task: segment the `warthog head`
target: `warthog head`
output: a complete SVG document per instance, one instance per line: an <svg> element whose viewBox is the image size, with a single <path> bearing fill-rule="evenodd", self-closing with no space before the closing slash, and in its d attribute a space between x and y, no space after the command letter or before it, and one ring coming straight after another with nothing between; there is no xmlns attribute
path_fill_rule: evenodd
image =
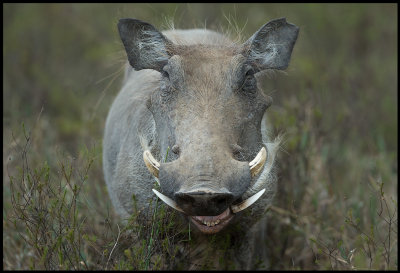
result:
<svg viewBox="0 0 400 273"><path fill-rule="evenodd" d="M154 190L155 194L167 204L187 215L196 226L204 233L215 233L223 229L237 213L251 205L264 193L263 189L249 196L253 185L268 161L268 152L263 145L261 131L261 119L273 100L258 89L255 74L266 69L285 69L288 65L293 47L298 36L298 28L282 19L278 19L265 24L245 44L184 44L174 43L150 24L134 19L121 19L118 25L119 33L125 47L130 65L136 70L152 69L160 72L160 88L151 95L147 102L147 106L154 118L158 139L158 145L161 156L170 146L171 150L168 162L162 163L157 161L149 150L144 151L144 160L150 172L158 179L162 193Z"/></svg>

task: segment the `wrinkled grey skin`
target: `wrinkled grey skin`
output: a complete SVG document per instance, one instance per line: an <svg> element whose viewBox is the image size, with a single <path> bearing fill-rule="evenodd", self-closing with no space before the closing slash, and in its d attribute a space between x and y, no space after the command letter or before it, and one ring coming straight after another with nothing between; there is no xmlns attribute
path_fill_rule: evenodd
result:
<svg viewBox="0 0 400 273"><path fill-rule="evenodd" d="M254 226L248 233L255 235L257 230L262 230L263 221L259 219L274 196L276 180L273 169L274 160L279 141L270 141L267 134L266 110L272 102L257 86L258 72L268 69L284 69L288 66L292 50L298 35L298 28L282 19L273 20L263 26L243 44L236 44L221 34L204 29L182 30L169 30L162 33L149 24L135 19L120 19L118 26L119 32L127 54L129 64L126 69L123 87L114 102L107 118L103 146L103 166L105 178L113 205L121 216L128 217L132 212L132 194L136 196L138 209L146 209L149 200L154 196L152 191L154 179L147 169L143 160L143 151L148 149L161 164L159 178L162 193L177 202L187 215L218 215L231 205L237 203L266 188L264 195L244 213L239 211L232 222L245 221L248 227ZM255 177L251 177L248 163L254 158L263 146L267 149L268 157L263 171ZM241 248L255 247L254 238L244 234L247 245ZM196 192L213 192L198 199L193 199L190 194ZM166 163L164 161L168 147L173 149L169 151ZM248 264L251 259L243 258ZM258 221L259 225L252 225Z"/></svg>

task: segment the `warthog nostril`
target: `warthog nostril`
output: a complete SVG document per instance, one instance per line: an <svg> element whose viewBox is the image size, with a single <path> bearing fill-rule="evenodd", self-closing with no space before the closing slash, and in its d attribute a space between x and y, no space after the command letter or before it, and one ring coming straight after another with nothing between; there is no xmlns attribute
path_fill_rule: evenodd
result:
<svg viewBox="0 0 400 273"><path fill-rule="evenodd" d="M188 204L193 204L195 203L195 199L192 196L188 195L181 195L177 198L181 199L178 201L183 202L184 202Z"/></svg>
<svg viewBox="0 0 400 273"><path fill-rule="evenodd" d="M229 201L224 197L216 196L218 197L213 198L212 202L213 202L218 205L220 206L222 205L226 206L230 205L226 202Z"/></svg>
<svg viewBox="0 0 400 273"><path fill-rule="evenodd" d="M218 215L228 208L232 202L234 198L233 194L227 193L214 193L198 192L194 192L184 193L180 192L175 194L175 199L178 205L187 212L191 215L206 216Z"/></svg>

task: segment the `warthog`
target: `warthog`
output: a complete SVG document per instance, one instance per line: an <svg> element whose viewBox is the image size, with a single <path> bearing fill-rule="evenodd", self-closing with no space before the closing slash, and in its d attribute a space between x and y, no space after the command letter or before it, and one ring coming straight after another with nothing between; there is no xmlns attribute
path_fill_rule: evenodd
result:
<svg viewBox="0 0 400 273"><path fill-rule="evenodd" d="M149 201L155 194L168 205L177 210L201 233L214 234L239 221L250 227L258 220L270 203L275 192L276 179L273 169L278 141L270 141L266 132L267 125L266 110L273 101L259 89L257 80L263 70L287 68L299 29L282 18L271 21L263 26L242 45L232 41L222 34L204 29L178 30L168 30L161 33L151 24L135 19L120 19L118 25L119 33L127 54L128 62L122 89L113 103L106 121L103 147L103 166L105 177L112 203L120 215L127 217L133 212L132 195L136 196L137 208L146 209ZM154 177L158 181L161 190L154 190Z"/></svg>

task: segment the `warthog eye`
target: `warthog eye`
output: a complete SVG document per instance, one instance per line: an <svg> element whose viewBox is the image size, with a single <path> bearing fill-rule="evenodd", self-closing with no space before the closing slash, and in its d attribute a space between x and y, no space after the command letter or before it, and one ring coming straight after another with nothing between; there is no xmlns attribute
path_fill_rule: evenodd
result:
<svg viewBox="0 0 400 273"><path fill-rule="evenodd" d="M247 94L253 95L255 94L257 90L256 85L256 80L254 76L255 72L253 68L249 68L246 73L244 79L241 89Z"/></svg>
<svg viewBox="0 0 400 273"><path fill-rule="evenodd" d="M169 70L169 66L167 64L161 71L162 79L160 88L161 94L160 92L161 97L165 100L166 99L170 96L172 87L170 81L170 76L168 70Z"/></svg>
<svg viewBox="0 0 400 273"><path fill-rule="evenodd" d="M169 73L167 71L163 70L161 72L163 78L165 78L169 79Z"/></svg>
<svg viewBox="0 0 400 273"><path fill-rule="evenodd" d="M161 71L162 77L165 78L169 79L170 77L169 72L168 72L170 68L171 67L167 64L168 65L165 65Z"/></svg>
<svg viewBox="0 0 400 273"><path fill-rule="evenodd" d="M255 72L253 68L249 68L246 73L246 78L254 75Z"/></svg>

